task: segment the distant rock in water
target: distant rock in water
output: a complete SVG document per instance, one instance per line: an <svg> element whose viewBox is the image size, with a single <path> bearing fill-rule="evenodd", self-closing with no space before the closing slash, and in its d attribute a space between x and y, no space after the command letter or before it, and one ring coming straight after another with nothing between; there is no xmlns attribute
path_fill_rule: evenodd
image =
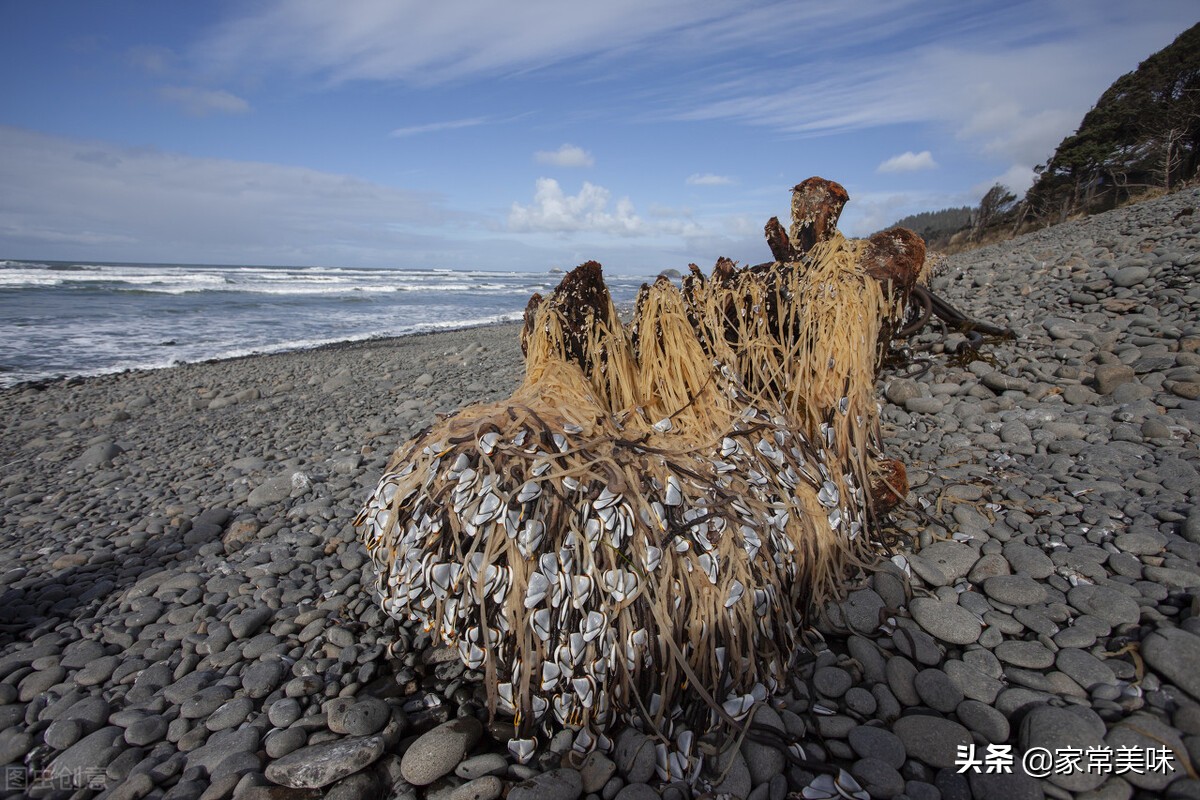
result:
<svg viewBox="0 0 1200 800"><path fill-rule="evenodd" d="M670 268L660 272L658 277L665 277L672 280L678 280L682 278L680 271L676 269Z"/></svg>

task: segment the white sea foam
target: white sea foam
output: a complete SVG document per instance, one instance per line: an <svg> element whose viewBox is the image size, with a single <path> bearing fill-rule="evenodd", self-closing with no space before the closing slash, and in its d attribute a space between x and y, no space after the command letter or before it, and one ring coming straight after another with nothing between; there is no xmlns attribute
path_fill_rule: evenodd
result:
<svg viewBox="0 0 1200 800"><path fill-rule="evenodd" d="M49 264L11 261L0 262L0 386L63 375L88 375L269 352L519 319L531 293L551 290L559 278L541 273L435 269L414 270L306 267L291 268L97 264ZM617 275L608 282L618 303L631 301L641 280Z"/></svg>

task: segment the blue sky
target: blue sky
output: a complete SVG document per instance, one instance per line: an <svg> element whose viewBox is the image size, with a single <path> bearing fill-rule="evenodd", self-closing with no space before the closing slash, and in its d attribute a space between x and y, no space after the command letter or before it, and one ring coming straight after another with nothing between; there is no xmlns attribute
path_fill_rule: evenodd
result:
<svg viewBox="0 0 1200 800"><path fill-rule="evenodd" d="M1109 84L1198 20L1195 2L752 2L737 0L459 0L442 3L402 0L272 0L199 2L0 2L0 258L349 266L456 267L545 270L596 258L611 271L649 273L694 261L708 268L720 254L753 264L769 257L761 232L767 217L787 215L790 186L814 174L840 181L852 195L841 224L849 235L866 235L911 212L975 203L994 181L1024 191L1033 173Z"/></svg>

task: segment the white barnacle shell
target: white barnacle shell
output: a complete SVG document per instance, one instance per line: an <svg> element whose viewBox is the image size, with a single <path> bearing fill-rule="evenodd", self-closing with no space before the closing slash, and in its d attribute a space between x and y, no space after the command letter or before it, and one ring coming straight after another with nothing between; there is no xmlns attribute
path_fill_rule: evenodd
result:
<svg viewBox="0 0 1200 800"><path fill-rule="evenodd" d="M498 431L491 431L482 435L478 441L478 447L480 451L486 455L491 455L494 451L496 445L501 437Z"/></svg>
<svg viewBox="0 0 1200 800"><path fill-rule="evenodd" d="M726 608L730 608L740 601L744 595L745 591L745 587L740 580L734 579L731 583L727 597L724 604Z"/></svg>
<svg viewBox="0 0 1200 800"><path fill-rule="evenodd" d="M666 433L671 431L673 426L671 419L667 416L653 424L654 430L660 433Z"/></svg>
<svg viewBox="0 0 1200 800"><path fill-rule="evenodd" d="M557 686L561 678L562 672L559 665L555 662L550 660L544 660L541 665L542 675L540 686L542 691L553 691Z"/></svg>
<svg viewBox="0 0 1200 800"><path fill-rule="evenodd" d="M643 558L643 566L647 572L652 572L657 569L661 561L663 554L662 548L652 545L647 545L645 554Z"/></svg>
<svg viewBox="0 0 1200 800"><path fill-rule="evenodd" d="M550 582L544 574L535 571L530 574L524 605L526 609L531 609L543 602L551 587Z"/></svg>
<svg viewBox="0 0 1200 800"><path fill-rule="evenodd" d="M541 495L541 487L537 482L531 481L527 481L522 487L517 496L517 501L521 503L526 503L537 498Z"/></svg>
<svg viewBox="0 0 1200 800"><path fill-rule="evenodd" d="M577 610L581 610L586 604L591 593L592 587L592 578L586 575L572 575L571 597L570 600L572 606Z"/></svg>
<svg viewBox="0 0 1200 800"><path fill-rule="evenodd" d="M608 508L618 503L622 498L621 494L612 492L606 485L592 503L593 507L597 510Z"/></svg>
<svg viewBox="0 0 1200 800"><path fill-rule="evenodd" d="M724 702L722 706L726 713L736 719L740 719L749 713L755 702L753 695L749 694L742 695L731 695Z"/></svg>
<svg viewBox="0 0 1200 800"><path fill-rule="evenodd" d="M591 642L601 635L606 625L606 619L605 615L598 611L593 610L588 612L586 616L581 620L580 625L582 637L585 642Z"/></svg>
<svg viewBox="0 0 1200 800"><path fill-rule="evenodd" d="M831 481L826 480L818 493L818 500L823 507L830 508L837 506L840 498L838 487Z"/></svg>
<svg viewBox="0 0 1200 800"><path fill-rule="evenodd" d="M540 545L543 539L545 531L545 525L540 519L527 520L517 537L517 543L518 549L525 558L530 558Z"/></svg>
<svg viewBox="0 0 1200 800"><path fill-rule="evenodd" d="M602 581L604 588L610 595L614 602L620 603L633 595L637 589L637 578L635 574L620 568L605 570Z"/></svg>
<svg viewBox="0 0 1200 800"><path fill-rule="evenodd" d="M508 740L508 751L519 764L526 764L531 759L536 749L536 739L517 739L516 738Z"/></svg>
<svg viewBox="0 0 1200 800"><path fill-rule="evenodd" d="M549 640L551 632L551 610L543 608L535 611L530 617L530 622L534 632L540 640L544 642Z"/></svg>
<svg viewBox="0 0 1200 800"><path fill-rule="evenodd" d="M682 489L680 482L674 475L667 475L666 490L664 501L667 506L677 506L681 504L683 500Z"/></svg>
<svg viewBox="0 0 1200 800"><path fill-rule="evenodd" d="M581 705L585 708L590 708L593 704L596 688L595 680L589 676L572 678L571 685L573 690Z"/></svg>

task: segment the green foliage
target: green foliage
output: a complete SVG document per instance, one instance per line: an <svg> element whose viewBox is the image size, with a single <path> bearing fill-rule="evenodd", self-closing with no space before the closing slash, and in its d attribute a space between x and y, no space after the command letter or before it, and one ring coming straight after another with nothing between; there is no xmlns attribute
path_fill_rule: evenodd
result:
<svg viewBox="0 0 1200 800"><path fill-rule="evenodd" d="M1047 163L1038 168L1039 177L1026 196L1027 209L1036 217L1054 223L1073 213L1101 211L1152 187L1169 189L1194 176L1200 163L1200 23L1181 34L1172 44L1147 59L1135 71L1118 78L1085 116L1077 132L1063 140Z"/></svg>

